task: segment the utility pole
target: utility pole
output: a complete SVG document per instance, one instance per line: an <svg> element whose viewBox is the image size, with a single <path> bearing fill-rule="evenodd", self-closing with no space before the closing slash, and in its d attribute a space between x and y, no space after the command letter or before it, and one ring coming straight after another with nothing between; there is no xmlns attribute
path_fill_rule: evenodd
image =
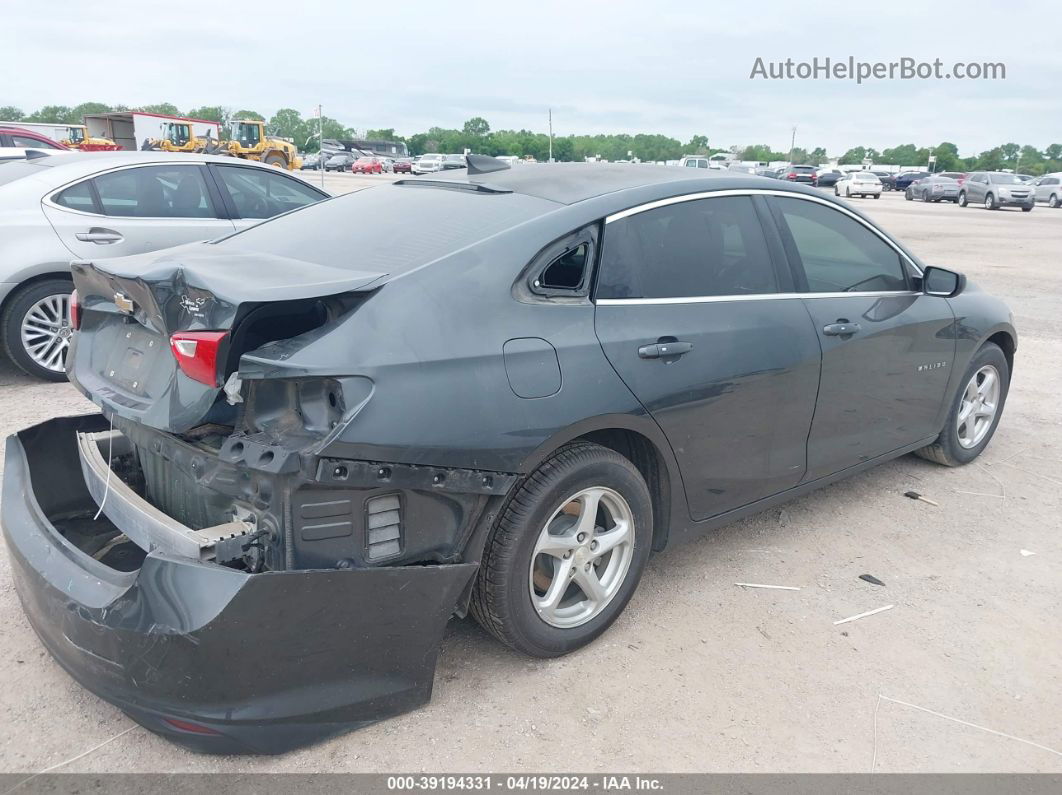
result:
<svg viewBox="0 0 1062 795"><path fill-rule="evenodd" d="M788 158L789 160L789 164L792 165L793 156L793 152L795 148L795 135L797 130L797 126L795 124L792 128L791 145Z"/></svg>
<svg viewBox="0 0 1062 795"><path fill-rule="evenodd" d="M321 104L318 104L317 113L319 121L319 142L318 165L321 186L324 190L324 176L325 174L324 165L321 159L323 155L323 116Z"/></svg>
<svg viewBox="0 0 1062 795"><path fill-rule="evenodd" d="M549 116L549 155L548 162L553 162L553 139L552 116L551 107L548 112Z"/></svg>

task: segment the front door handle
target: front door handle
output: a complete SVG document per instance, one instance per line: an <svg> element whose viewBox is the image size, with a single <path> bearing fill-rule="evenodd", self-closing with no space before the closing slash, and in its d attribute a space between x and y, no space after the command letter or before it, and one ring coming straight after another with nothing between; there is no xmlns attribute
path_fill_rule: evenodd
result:
<svg viewBox="0 0 1062 795"><path fill-rule="evenodd" d="M650 359L676 356L680 356L691 351L693 347L692 343L686 342L677 341L673 342L667 342L650 344L639 347L638 352L639 357L645 359Z"/></svg>
<svg viewBox="0 0 1062 795"><path fill-rule="evenodd" d="M860 324L846 321L839 321L823 327L823 334L829 336L848 336L856 333L860 331Z"/></svg>
<svg viewBox="0 0 1062 795"><path fill-rule="evenodd" d="M105 228L93 227L87 232L82 232L76 233L75 237L80 241L85 242L90 242L103 245L121 242L124 238L119 232Z"/></svg>

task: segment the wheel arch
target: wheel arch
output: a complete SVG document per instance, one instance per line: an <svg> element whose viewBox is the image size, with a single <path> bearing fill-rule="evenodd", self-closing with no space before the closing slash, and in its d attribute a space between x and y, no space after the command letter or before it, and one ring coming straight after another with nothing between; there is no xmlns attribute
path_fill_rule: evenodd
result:
<svg viewBox="0 0 1062 795"><path fill-rule="evenodd" d="M982 341L978 348L982 347L987 343L992 343L998 346L1003 352L1007 362L1011 378L1013 377L1014 359L1017 346L1016 336L1012 330L1002 328L995 330Z"/></svg>
<svg viewBox="0 0 1062 795"><path fill-rule="evenodd" d="M0 317L2 317L13 297L34 284L51 279L58 279L67 281L72 283L72 274L68 271L44 271L46 272L37 273L17 282L0 301Z"/></svg>
<svg viewBox="0 0 1062 795"><path fill-rule="evenodd" d="M685 494L678 465L667 439L657 425L650 418L621 414L594 417L572 425L556 433L525 458L520 468L521 473L530 473L562 446L573 441L585 440L616 451L632 462L646 481L652 498L654 527L652 549L659 552L667 545L672 521L682 521L686 510Z"/></svg>

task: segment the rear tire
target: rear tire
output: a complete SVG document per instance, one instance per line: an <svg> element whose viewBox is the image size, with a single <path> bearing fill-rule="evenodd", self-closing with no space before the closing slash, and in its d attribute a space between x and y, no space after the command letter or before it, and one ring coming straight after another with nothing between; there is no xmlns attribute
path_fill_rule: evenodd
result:
<svg viewBox="0 0 1062 795"><path fill-rule="evenodd" d="M1048 205L1050 208L1057 209L1060 205L1060 201L1058 195L1052 193L1048 201Z"/></svg>
<svg viewBox="0 0 1062 795"><path fill-rule="evenodd" d="M504 506L486 545L469 606L477 622L505 644L534 657L557 657L585 646L605 631L623 610L637 586L649 555L653 531L651 497L643 477L630 461L613 450L586 442L575 442L562 447L516 487ZM623 526L627 526L626 541L595 558L592 550ZM593 530L583 537L580 519L586 504L594 507ZM603 589L596 601L580 583L592 580ZM556 553L541 551L545 538L548 547L563 550ZM552 608L548 604L552 593L556 594Z"/></svg>
<svg viewBox="0 0 1062 795"><path fill-rule="evenodd" d="M62 308L67 306L73 286L71 280L54 278L36 282L18 289L8 299L2 320L4 350L12 362L29 375L45 380L59 382L68 380L64 368L69 338L68 318L57 316L64 313ZM46 362L57 355L58 369L46 366ZM23 323L28 320L27 333L28 341L23 334ZM47 342L50 331L54 341ZM28 318L30 312L37 319Z"/></svg>
<svg viewBox="0 0 1062 795"><path fill-rule="evenodd" d="M993 343L986 343L973 357L960 383L959 392L955 395L943 429L935 442L916 451L916 455L943 465L953 467L969 463L979 456L991 440L1003 411L1009 388L1010 373L1008 363L1001 349ZM998 396L995 400L991 423L974 444L967 446L960 439L960 428L959 415L969 403L971 381L983 371L994 370L999 381ZM968 438L967 443L974 441Z"/></svg>

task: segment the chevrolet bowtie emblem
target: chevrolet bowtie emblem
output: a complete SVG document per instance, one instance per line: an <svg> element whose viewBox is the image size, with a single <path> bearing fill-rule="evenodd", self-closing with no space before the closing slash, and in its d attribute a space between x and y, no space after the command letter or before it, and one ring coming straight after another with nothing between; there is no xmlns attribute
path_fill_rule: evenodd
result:
<svg viewBox="0 0 1062 795"><path fill-rule="evenodd" d="M135 306L133 301L120 292L116 292L114 295L114 302L120 312L127 314L133 314Z"/></svg>

